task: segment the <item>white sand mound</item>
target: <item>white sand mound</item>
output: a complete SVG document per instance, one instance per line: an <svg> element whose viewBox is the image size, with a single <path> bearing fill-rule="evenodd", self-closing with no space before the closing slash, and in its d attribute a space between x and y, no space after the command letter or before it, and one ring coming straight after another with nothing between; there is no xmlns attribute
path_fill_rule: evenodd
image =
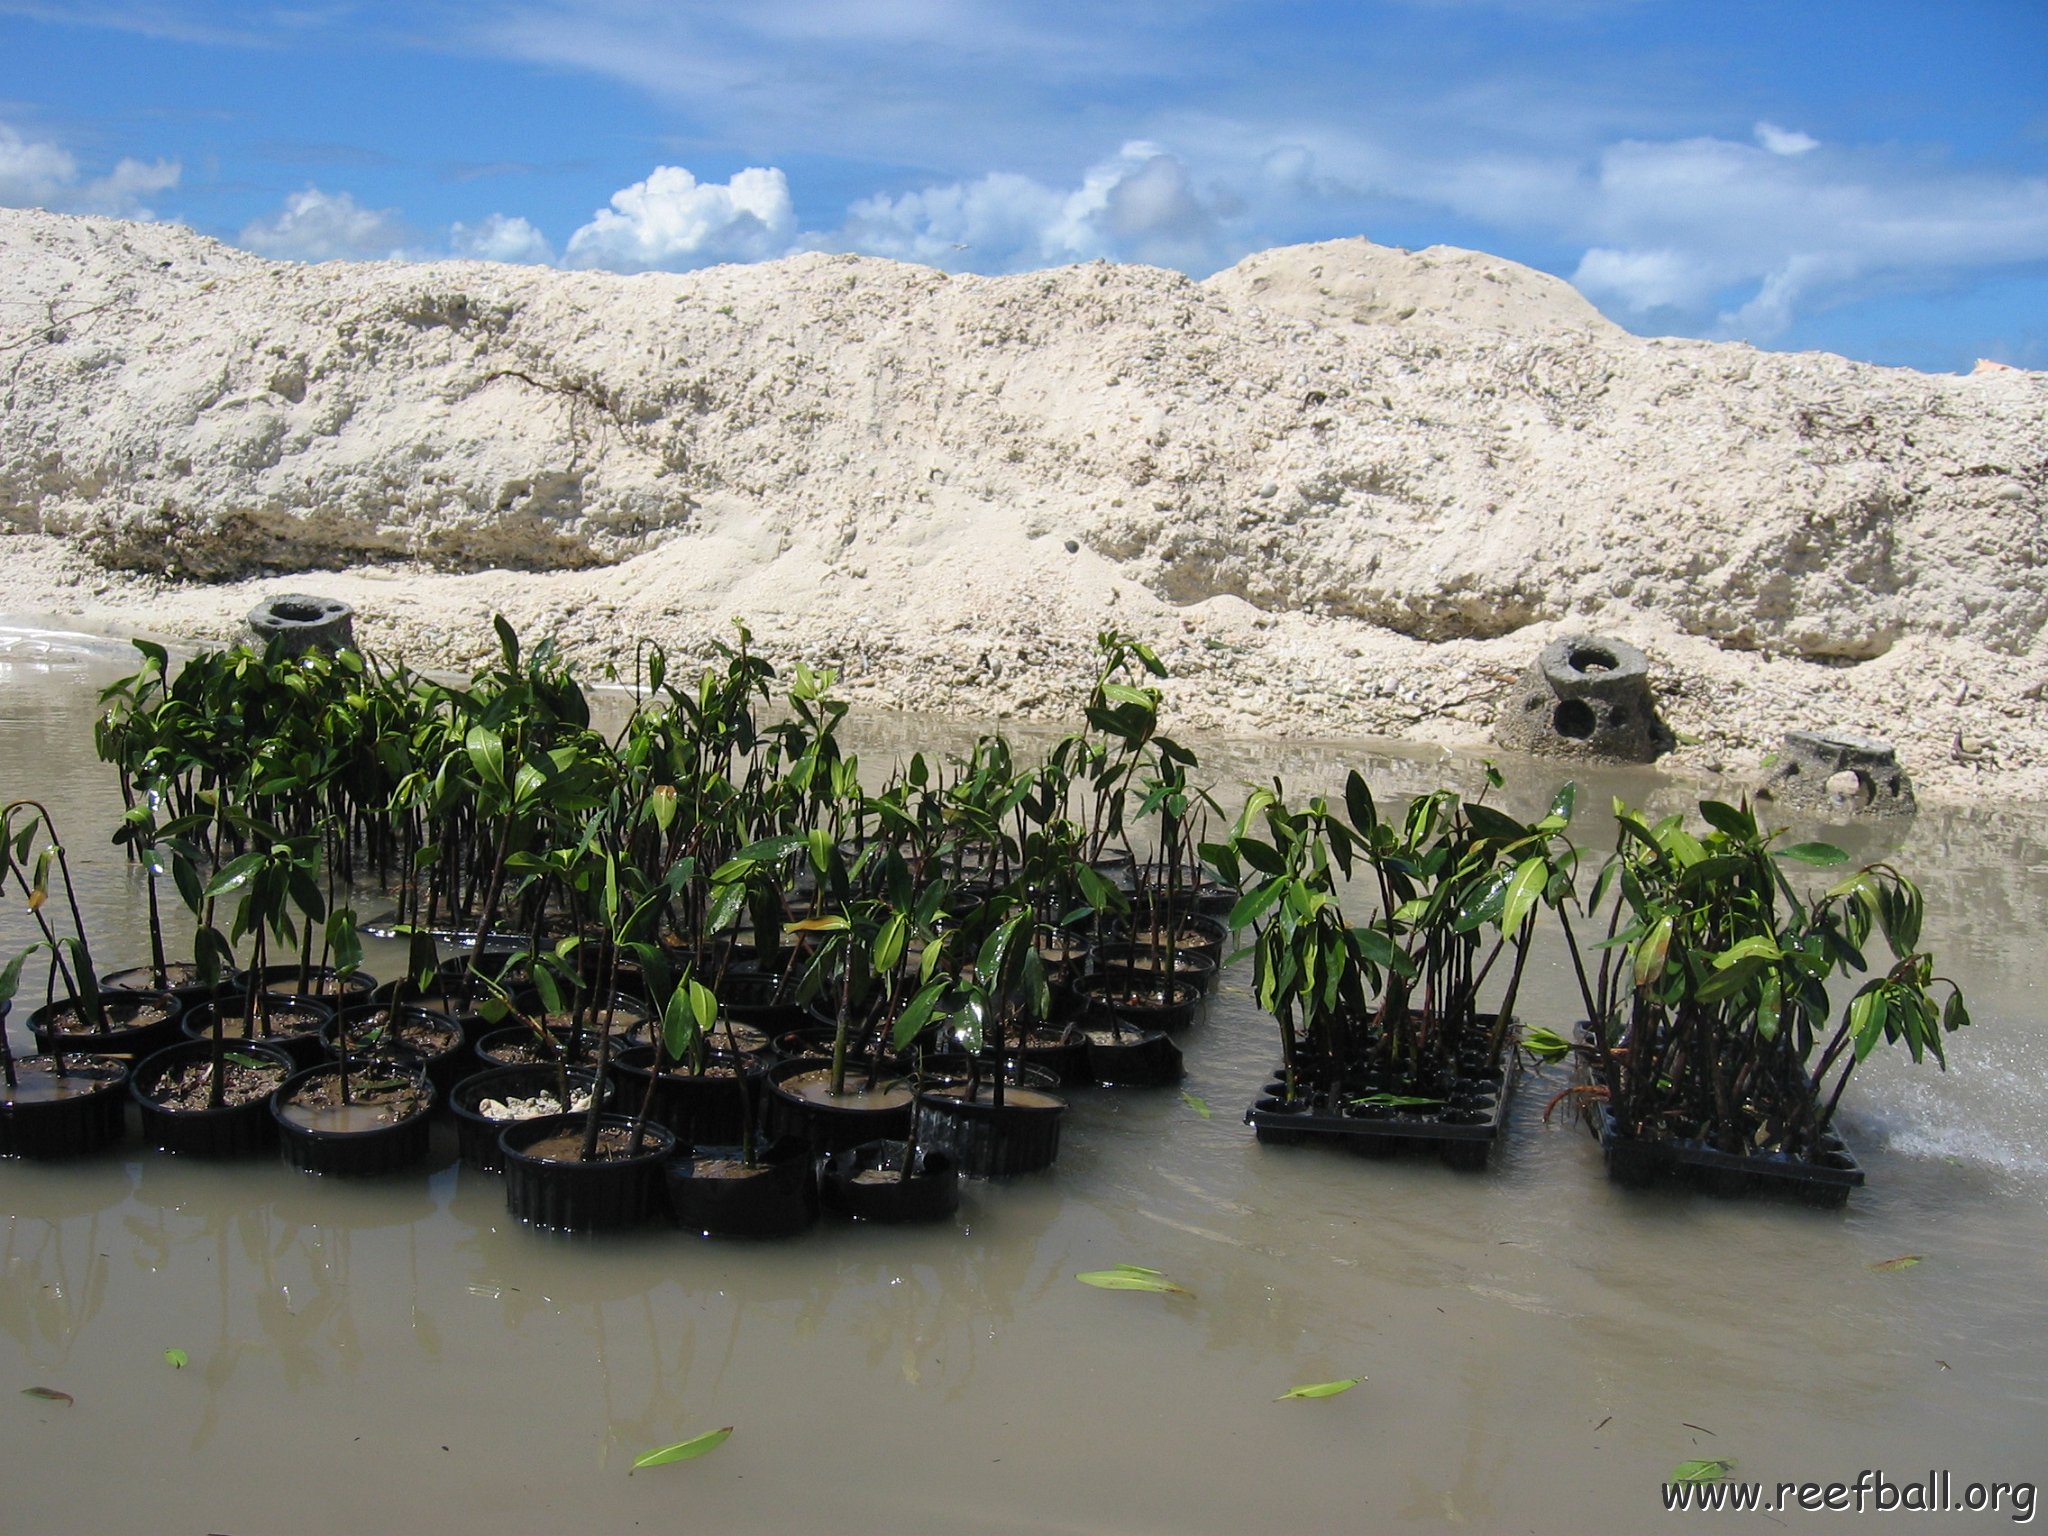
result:
<svg viewBox="0 0 2048 1536"><path fill-rule="evenodd" d="M306 266L268 262L173 228L0 211L0 526L11 528L0 606L224 636L259 593L293 585L357 601L365 640L456 663L484 647L493 608L603 655L645 632L687 648L743 612L773 648L842 661L874 698L923 707L1055 711L1070 703L1093 631L1111 622L1166 640L1192 679L1181 719L1300 732L1483 736L1494 690L1558 629L1604 628L1641 644L1667 669L1672 724L1708 742L1691 754L1746 768L1787 726L1842 724L1893 735L1924 786L1983 782L2048 797L2035 765L2047 602L2048 378L2015 370L1951 377L1620 332L1561 281L1480 253L1342 241L1266 252L1201 284L1162 270L1097 264L992 280L843 255L634 278L465 263ZM1953 762L1956 732L1990 752Z"/></svg>

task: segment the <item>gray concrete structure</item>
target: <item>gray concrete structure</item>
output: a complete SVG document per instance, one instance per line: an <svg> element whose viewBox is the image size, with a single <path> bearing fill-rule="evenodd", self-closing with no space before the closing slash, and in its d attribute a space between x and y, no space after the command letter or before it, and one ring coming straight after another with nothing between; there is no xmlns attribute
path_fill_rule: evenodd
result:
<svg viewBox="0 0 2048 1536"><path fill-rule="evenodd" d="M1647 657L1635 647L1609 637L1579 635L1560 638L1545 646L1534 663L1505 694L1497 711L1493 738L1503 747L1538 754L1646 763L1671 748L1674 738L1657 716L1649 685Z"/></svg>
<svg viewBox="0 0 2048 1536"><path fill-rule="evenodd" d="M1880 816L1913 814L1917 807L1909 777L1899 763L1892 743L1880 738L1844 730L1788 732L1772 766L1755 793L1779 805L1820 814Z"/></svg>
<svg viewBox="0 0 2048 1536"><path fill-rule="evenodd" d="M354 647L351 606L339 600L296 593L275 595L258 604L248 615L247 623L258 647L266 647L274 639L281 640L287 653L297 655L313 649L334 650Z"/></svg>

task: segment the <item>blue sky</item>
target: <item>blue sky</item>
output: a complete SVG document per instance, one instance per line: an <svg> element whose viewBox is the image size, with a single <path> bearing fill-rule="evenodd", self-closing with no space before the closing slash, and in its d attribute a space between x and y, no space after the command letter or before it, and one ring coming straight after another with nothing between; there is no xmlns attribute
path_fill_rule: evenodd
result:
<svg viewBox="0 0 2048 1536"><path fill-rule="evenodd" d="M1273 244L1360 234L1388 244L1475 246L1563 275L1631 330L1750 340L1935 370L1966 370L1977 356L2048 368L2048 0L1179 0L491 0L294 0L0 0L0 203L174 220L266 254L305 260L466 255L634 271L836 248L996 273L1101 257L1158 262L1202 275Z"/></svg>

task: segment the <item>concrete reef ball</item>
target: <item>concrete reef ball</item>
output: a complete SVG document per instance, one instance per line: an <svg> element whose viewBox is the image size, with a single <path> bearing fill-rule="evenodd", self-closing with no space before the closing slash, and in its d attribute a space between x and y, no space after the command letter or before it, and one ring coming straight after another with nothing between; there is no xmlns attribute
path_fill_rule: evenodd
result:
<svg viewBox="0 0 2048 1536"><path fill-rule="evenodd" d="M353 647L353 607L336 599L293 593L273 596L258 604L248 615L247 623L259 646L267 646L274 640L281 643L286 654L297 655L316 649L330 651Z"/></svg>
<svg viewBox="0 0 2048 1536"><path fill-rule="evenodd" d="M1494 738L1502 746L1529 753L1630 762L1648 762L1670 749L1674 738L1657 716L1649 687L1647 658L1636 648L1611 637L1578 635L1559 638L1546 645L1530 668L1511 686L1497 711Z"/></svg>
<svg viewBox="0 0 2048 1536"><path fill-rule="evenodd" d="M1918 809L1909 778L1899 763L1892 743L1880 738L1844 730L1788 732L1768 775L1756 790L1757 796L1780 805L1820 813L1884 816L1913 814Z"/></svg>

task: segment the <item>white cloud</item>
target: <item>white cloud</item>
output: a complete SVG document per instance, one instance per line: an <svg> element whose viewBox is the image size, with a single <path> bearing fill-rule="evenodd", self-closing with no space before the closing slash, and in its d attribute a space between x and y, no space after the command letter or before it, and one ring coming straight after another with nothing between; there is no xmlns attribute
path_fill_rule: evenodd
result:
<svg viewBox="0 0 2048 1536"><path fill-rule="evenodd" d="M1759 124L1758 145L1713 138L1619 143L1602 153L1597 172L1561 221L1565 232L1591 241L1573 280L1624 314L1762 341L1781 335L1802 314L1857 295L1869 284L1945 283L1965 273L2048 259L2048 178L1954 172L1942 164L1876 152L1852 153L1811 143L1797 149L1772 144Z"/></svg>
<svg viewBox="0 0 2048 1536"><path fill-rule="evenodd" d="M265 256L308 262L391 259L406 256L406 227L395 210L373 210L359 206L348 192L328 193L311 186L288 197L281 212L244 226L237 243Z"/></svg>
<svg viewBox="0 0 2048 1536"><path fill-rule="evenodd" d="M1007 271L1107 257L1209 271L1229 258L1228 218L1243 207L1243 198L1226 185L1198 188L1183 160L1148 141L1133 141L1086 171L1076 186L1062 190L1014 173L996 173L894 196L880 195L854 203L840 231L807 237L806 243L956 268ZM1297 161L1283 157L1274 161L1274 175L1301 175Z"/></svg>
<svg viewBox="0 0 2048 1536"><path fill-rule="evenodd" d="M1796 156L1808 153L1820 146L1820 141L1802 132L1784 129L1767 121L1758 121L1753 130L1757 142L1770 153L1782 156Z"/></svg>
<svg viewBox="0 0 2048 1536"><path fill-rule="evenodd" d="M75 157L57 144L27 140L13 127L0 123L0 206L38 207L61 212L100 214L140 220L153 219L154 213L141 200L177 185L182 171L177 162L122 159L105 176L83 181Z"/></svg>
<svg viewBox="0 0 2048 1536"><path fill-rule="evenodd" d="M753 261L786 253L796 236L796 219L786 179L780 169L747 168L724 183L701 183L683 167L659 166L645 179L613 194L609 205L570 237L566 259L570 265L625 271L680 270L723 261Z"/></svg>
<svg viewBox="0 0 2048 1536"><path fill-rule="evenodd" d="M1570 280L1596 302L1604 299L1638 315L1665 309L1694 310L1711 303L1723 282L1712 267L1676 250L1617 250L1596 246L1585 253Z"/></svg>
<svg viewBox="0 0 2048 1536"><path fill-rule="evenodd" d="M473 228L458 221L450 227L448 242L452 253L460 257L493 262L528 264L547 264L553 261L552 247L540 231L526 219L494 213Z"/></svg>

